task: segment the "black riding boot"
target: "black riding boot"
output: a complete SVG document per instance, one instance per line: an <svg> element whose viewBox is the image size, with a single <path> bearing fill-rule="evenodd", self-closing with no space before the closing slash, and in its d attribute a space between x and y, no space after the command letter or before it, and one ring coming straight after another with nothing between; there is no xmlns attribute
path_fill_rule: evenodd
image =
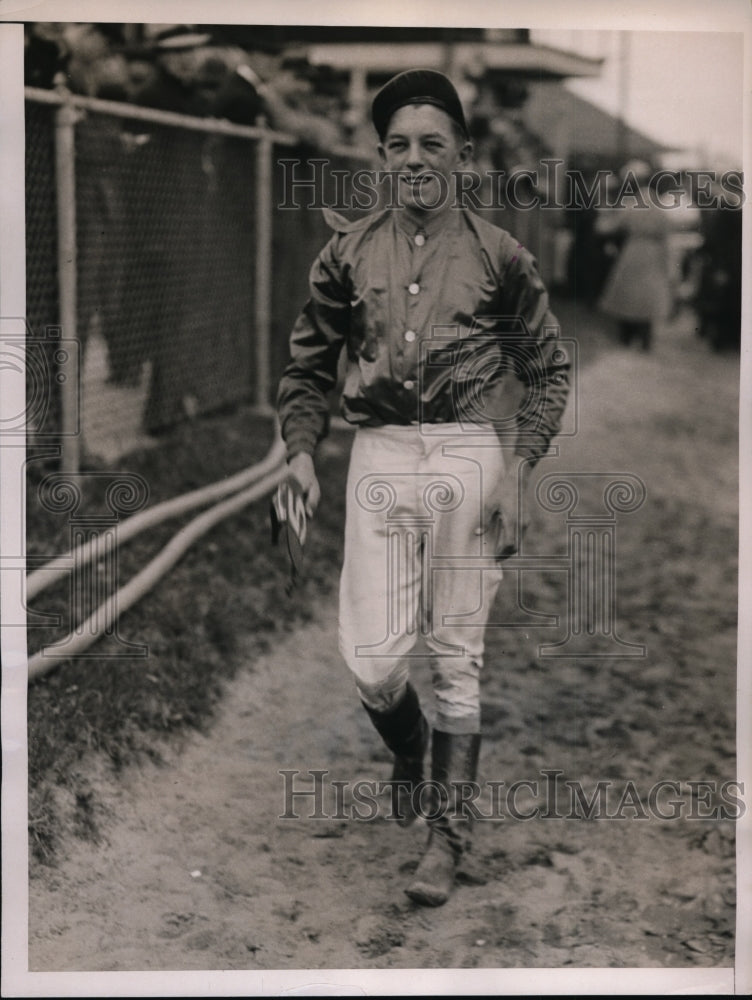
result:
<svg viewBox="0 0 752 1000"><path fill-rule="evenodd" d="M392 808L400 826L409 826L417 817L412 789L424 780L423 762L428 742L429 727L420 707L418 696L412 685L408 683L403 698L394 708L386 712L379 712L363 703L376 729L386 745L395 755L392 777Z"/></svg>
<svg viewBox="0 0 752 1000"><path fill-rule="evenodd" d="M455 876L460 860L470 847L472 818L466 807L462 807L462 783L475 782L481 741L480 734L451 734L434 730L432 750L432 779L441 789L441 803L434 801L436 816L428 819L430 829L427 847L412 882L405 892L411 899L424 905L437 906L445 903L454 886Z"/></svg>

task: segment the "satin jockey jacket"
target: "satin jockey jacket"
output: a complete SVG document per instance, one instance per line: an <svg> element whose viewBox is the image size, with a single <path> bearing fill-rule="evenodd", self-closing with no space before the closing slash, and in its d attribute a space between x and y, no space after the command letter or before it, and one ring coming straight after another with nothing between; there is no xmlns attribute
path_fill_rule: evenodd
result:
<svg viewBox="0 0 752 1000"><path fill-rule="evenodd" d="M301 451L312 453L328 430L330 409L327 395L336 386L341 352L346 351L341 413L353 425L422 424L492 425L501 441L534 464L545 452L560 427L569 388L569 357L558 340L559 328L533 256L509 234L466 209L451 209L419 225L403 210L388 209L353 222L324 210L334 233L313 264L309 278L310 296L293 328L290 342L291 358L278 387L278 412L289 458Z"/></svg>

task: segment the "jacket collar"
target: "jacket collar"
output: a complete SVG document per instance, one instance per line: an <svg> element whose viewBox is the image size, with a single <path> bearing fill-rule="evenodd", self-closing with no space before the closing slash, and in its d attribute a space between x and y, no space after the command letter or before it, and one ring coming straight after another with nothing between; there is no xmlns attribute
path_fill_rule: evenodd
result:
<svg viewBox="0 0 752 1000"><path fill-rule="evenodd" d="M451 232L456 229L459 219L460 211L449 206L440 212L427 212L424 217L419 220L403 209L396 208L392 210L393 217L398 228L412 238L420 232L428 238L434 237L443 232Z"/></svg>

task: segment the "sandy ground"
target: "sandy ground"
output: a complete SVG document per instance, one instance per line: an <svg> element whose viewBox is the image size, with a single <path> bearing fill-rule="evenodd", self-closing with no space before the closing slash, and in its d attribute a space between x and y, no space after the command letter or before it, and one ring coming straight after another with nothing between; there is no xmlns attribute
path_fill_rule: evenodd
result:
<svg viewBox="0 0 752 1000"><path fill-rule="evenodd" d="M678 781L683 819L637 818L627 807L621 819L511 818L477 822L472 862L452 898L442 909L417 908L403 893L425 841L425 826L402 829L386 819L309 818L310 799L299 800L301 819L281 818L285 805L283 770L298 770L297 788L313 788L309 771L323 770L324 811L337 809L330 780L386 779L391 768L336 653L336 617L331 605L267 656L246 666L231 685L212 730L169 745L163 767L147 763L116 777L104 769L90 774L106 810L98 846L69 836L55 868L35 867L30 884L30 966L31 970L589 968L731 966L734 959L734 823L729 819L691 820L689 780L734 780L736 416L737 358L712 356L681 322L661 337L652 355L616 348L602 355L578 380L579 434L560 441L560 459L541 463L538 474L564 470L637 474L648 489L641 509L616 518L618 629L623 640L647 646L645 657L558 658L542 655L538 644L562 639L566 627L535 627L532 613L560 613L566 575L554 572L508 576L499 618L519 627L491 629L483 684L484 724L481 777L497 781L538 780L538 793L521 791L516 802L525 811L541 804L542 770L554 768L592 793L598 780L633 782L642 798L657 780ZM532 552L566 551L563 516L538 511L530 534ZM427 671L418 664L414 683L428 696Z"/></svg>

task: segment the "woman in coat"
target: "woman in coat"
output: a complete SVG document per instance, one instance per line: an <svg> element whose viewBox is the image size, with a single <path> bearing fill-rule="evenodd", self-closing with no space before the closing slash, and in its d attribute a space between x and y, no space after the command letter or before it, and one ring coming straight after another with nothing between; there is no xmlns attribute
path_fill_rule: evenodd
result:
<svg viewBox="0 0 752 1000"><path fill-rule="evenodd" d="M620 201L627 201L614 211L610 221L613 228L621 230L625 238L620 254L608 277L600 301L600 309L618 321L621 342L627 345L634 339L640 342L644 350L650 350L655 323L666 319L672 312L672 296L668 257L668 239L670 224L666 211L651 201L649 194L650 166L640 161L633 161L624 169ZM635 183L630 183L630 174Z"/></svg>

